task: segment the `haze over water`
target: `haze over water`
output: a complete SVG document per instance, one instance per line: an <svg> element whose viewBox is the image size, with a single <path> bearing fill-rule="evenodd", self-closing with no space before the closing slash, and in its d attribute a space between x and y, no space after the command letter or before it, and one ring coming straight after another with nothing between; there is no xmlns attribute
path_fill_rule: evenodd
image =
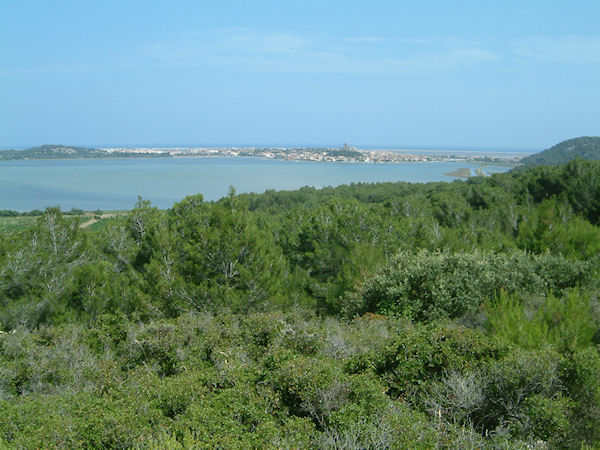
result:
<svg viewBox="0 0 600 450"><path fill-rule="evenodd" d="M0 162L0 209L9 209L25 211L59 205L63 210L78 208L86 210L119 210L133 208L138 196L151 201L155 207L168 208L188 195L202 194L205 200L216 200L226 195L230 186L234 186L238 193L256 192L261 193L268 189L289 190L307 186L320 187L362 182L388 182L399 181L414 182L451 181L455 178L444 175L457 169L467 167L473 171L478 165L459 162L389 163L380 164L315 162L293 162L246 158L137 158L129 159L32 160ZM487 173L507 171L507 167L489 166L485 169Z"/></svg>

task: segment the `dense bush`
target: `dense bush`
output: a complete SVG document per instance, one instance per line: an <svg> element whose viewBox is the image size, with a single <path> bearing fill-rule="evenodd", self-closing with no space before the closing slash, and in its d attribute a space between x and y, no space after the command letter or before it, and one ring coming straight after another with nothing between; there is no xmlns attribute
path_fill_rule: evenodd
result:
<svg viewBox="0 0 600 450"><path fill-rule="evenodd" d="M595 285L596 267L593 261L574 261L551 255L534 256L525 253L499 254L476 251L468 253L458 253L422 251L418 253L400 252L356 293L348 295L344 307L345 313L350 316L368 311L408 318L412 320L427 321L443 318L456 318L495 298L501 292L527 294L559 291L566 288L585 285Z"/></svg>
<svg viewBox="0 0 600 450"><path fill-rule="evenodd" d="M346 369L352 372L373 371L381 377L391 391L397 395L409 397L430 381L440 379L448 372L478 367L485 361L497 359L508 352L508 348L504 344L477 331L451 324L436 323L428 325L419 325L402 331L381 351L363 354L348 361Z"/></svg>
<svg viewBox="0 0 600 450"><path fill-rule="evenodd" d="M553 346L562 352L571 352L592 346L600 325L594 321L592 314L589 295L581 294L578 290L574 290L560 297L551 294L536 302L530 301L526 304L518 299L502 293L498 299L486 307L487 319L487 326L490 332L526 349L539 349L549 345Z"/></svg>

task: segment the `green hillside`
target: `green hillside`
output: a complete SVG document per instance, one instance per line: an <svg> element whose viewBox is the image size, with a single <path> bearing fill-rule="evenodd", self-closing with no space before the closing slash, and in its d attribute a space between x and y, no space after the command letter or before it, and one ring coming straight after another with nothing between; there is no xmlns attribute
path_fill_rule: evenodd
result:
<svg viewBox="0 0 600 450"><path fill-rule="evenodd" d="M38 147L34 147L22 150L4 150L0 151L0 160L46 159L69 159L88 158L127 157L149 157L170 156L167 154L143 153L107 152L106 150L84 147L57 145L43 145Z"/></svg>
<svg viewBox="0 0 600 450"><path fill-rule="evenodd" d="M587 160L600 160L600 137L579 137L562 142L552 147L541 152L527 157L521 160L523 166L528 167L544 165L555 165L564 164L578 157Z"/></svg>

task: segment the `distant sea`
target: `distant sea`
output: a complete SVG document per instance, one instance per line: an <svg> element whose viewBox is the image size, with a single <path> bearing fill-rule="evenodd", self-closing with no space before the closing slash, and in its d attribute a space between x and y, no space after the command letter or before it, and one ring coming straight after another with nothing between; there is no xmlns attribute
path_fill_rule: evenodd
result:
<svg viewBox="0 0 600 450"><path fill-rule="evenodd" d="M43 209L48 206L59 206L64 210L75 208L87 210L121 210L133 208L139 195L159 208L168 208L188 195L202 194L205 200L217 200L227 194L230 185L240 193L254 192L261 193L268 189L281 190L291 190L306 186L323 187L362 182L417 182L450 181L457 179L443 174L467 167L474 173L478 165L460 162L384 163L378 164L356 163L308 162L292 162L251 158L146 158L110 159L48 160L25 160L0 162L0 209L27 211L34 209ZM504 172L509 168L497 166L486 166L485 173Z"/></svg>

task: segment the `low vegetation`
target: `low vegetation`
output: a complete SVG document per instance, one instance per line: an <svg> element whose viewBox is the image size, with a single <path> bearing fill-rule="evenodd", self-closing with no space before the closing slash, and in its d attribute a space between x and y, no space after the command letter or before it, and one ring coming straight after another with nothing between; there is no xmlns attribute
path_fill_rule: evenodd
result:
<svg viewBox="0 0 600 450"><path fill-rule="evenodd" d="M79 217L51 208L0 234L0 448L82 447L179 448L411 448L591 448L600 445L600 260L600 162L576 160L562 166L537 168L446 183L411 184L407 183L356 184L332 188L236 195L234 191L218 202L204 202L201 195L188 197L164 212L142 199L126 214L104 219L102 226L82 228Z"/></svg>

